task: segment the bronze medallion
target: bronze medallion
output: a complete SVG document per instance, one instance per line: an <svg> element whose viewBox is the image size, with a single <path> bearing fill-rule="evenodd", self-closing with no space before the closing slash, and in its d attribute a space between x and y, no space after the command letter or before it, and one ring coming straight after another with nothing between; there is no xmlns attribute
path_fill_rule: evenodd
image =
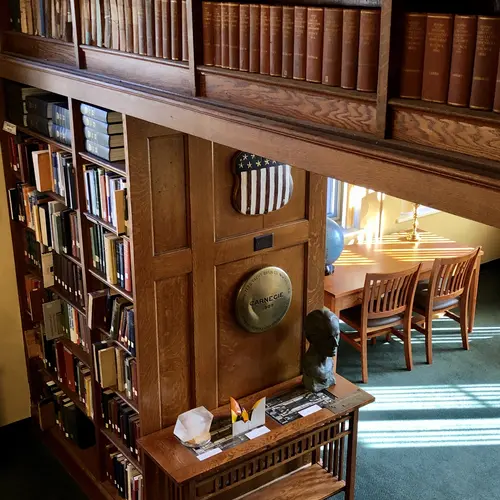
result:
<svg viewBox="0 0 500 500"><path fill-rule="evenodd" d="M253 333L264 332L278 325L285 316L290 306L292 297L292 285L288 274L283 270L277 267L266 267L256 272L247 279L239 290L236 301L236 316L240 325L248 331Z"/></svg>

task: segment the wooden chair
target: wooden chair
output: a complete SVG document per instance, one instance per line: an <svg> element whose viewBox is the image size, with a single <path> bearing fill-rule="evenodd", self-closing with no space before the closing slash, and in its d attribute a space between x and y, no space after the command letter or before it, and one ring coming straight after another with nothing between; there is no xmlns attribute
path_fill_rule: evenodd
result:
<svg viewBox="0 0 500 500"><path fill-rule="evenodd" d="M481 247L461 257L435 259L429 280L425 280L418 283L414 302L413 309L418 315L413 322L413 327L425 336L426 348L426 357L428 365L432 363L432 320L435 315L442 314L460 323L463 348L469 350L469 342L468 338L471 306L475 311L475 291L471 290L472 279L474 272L479 272L477 267ZM450 311L459 307L459 316Z"/></svg>
<svg viewBox="0 0 500 500"><path fill-rule="evenodd" d="M362 380L365 384L368 380L367 339L374 339L378 336L391 332L403 340L407 370L412 370L411 333L412 306L421 266L420 264L409 269L399 272L388 274L370 274L366 275L361 305L340 311L340 318L357 332L341 332L341 337L361 353ZM402 326L402 331L397 330L396 326Z"/></svg>

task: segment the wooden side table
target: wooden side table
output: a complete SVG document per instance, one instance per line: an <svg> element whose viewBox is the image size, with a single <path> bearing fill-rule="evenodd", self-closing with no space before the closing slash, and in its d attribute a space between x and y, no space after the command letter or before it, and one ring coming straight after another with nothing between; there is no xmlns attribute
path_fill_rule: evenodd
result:
<svg viewBox="0 0 500 500"><path fill-rule="evenodd" d="M337 384L328 390L337 398L330 407L282 426L266 415L266 424L270 432L224 451L200 462L193 452L182 445L173 434L173 426L140 439L146 471L148 500L159 498L170 500L228 500L243 496L248 500L296 499L321 500L343 491L347 500L354 499L358 416L359 408L374 401L374 397L337 375ZM243 399L242 404L247 408L263 396L270 397L297 387L302 380L297 378ZM230 414L226 406L213 411L215 418Z"/></svg>

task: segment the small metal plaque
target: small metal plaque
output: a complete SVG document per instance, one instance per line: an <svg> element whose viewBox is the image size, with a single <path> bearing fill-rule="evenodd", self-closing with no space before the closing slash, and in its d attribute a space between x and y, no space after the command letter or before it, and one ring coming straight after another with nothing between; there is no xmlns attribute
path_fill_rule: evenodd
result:
<svg viewBox="0 0 500 500"><path fill-rule="evenodd" d="M285 316L290 306L292 297L292 285L288 274L283 270L277 267L266 267L256 272L245 281L238 293L236 301L236 316L240 325L248 331L254 333L263 332L272 328L280 323Z"/></svg>

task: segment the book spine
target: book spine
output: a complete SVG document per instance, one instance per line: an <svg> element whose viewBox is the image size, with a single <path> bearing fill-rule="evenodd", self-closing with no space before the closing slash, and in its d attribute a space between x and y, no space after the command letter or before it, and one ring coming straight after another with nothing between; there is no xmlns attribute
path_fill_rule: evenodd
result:
<svg viewBox="0 0 500 500"><path fill-rule="evenodd" d="M103 43L104 47L111 48L112 44L112 30L111 11L111 7L110 0L103 0L104 27L104 34ZM136 1L137 0L133 0L135 4Z"/></svg>
<svg viewBox="0 0 500 500"><path fill-rule="evenodd" d="M270 9L269 5L261 5L260 8L260 74L266 75L270 75Z"/></svg>
<svg viewBox="0 0 500 500"><path fill-rule="evenodd" d="M101 109L95 107L88 104L82 103L80 109L82 114L91 118L103 122L107 122L108 116L108 111Z"/></svg>
<svg viewBox="0 0 500 500"><path fill-rule="evenodd" d="M154 17L155 23L154 22L155 43L155 57L163 57L163 37L162 30L163 26L162 21L162 4L161 0L154 0Z"/></svg>
<svg viewBox="0 0 500 500"><path fill-rule="evenodd" d="M90 0L90 7L91 29L91 36L92 44L94 45L96 44L97 34L96 11L96 0ZM64 0L62 0L62 3L64 3ZM62 16L62 12L61 10L61 14Z"/></svg>
<svg viewBox="0 0 500 500"><path fill-rule="evenodd" d="M221 6L221 64L222 68L229 68L229 7L227 3L222 3Z"/></svg>
<svg viewBox="0 0 500 500"><path fill-rule="evenodd" d="M202 1L202 14L203 36L203 64L209 66L214 66L214 29L213 22L214 2Z"/></svg>
<svg viewBox="0 0 500 500"><path fill-rule="evenodd" d="M124 238L124 272L125 278L124 287L126 291L130 292L132 291L131 274L131 269L130 246L130 242Z"/></svg>
<svg viewBox="0 0 500 500"><path fill-rule="evenodd" d="M472 85L471 89L470 108L484 110L491 110L493 106L494 97L496 82L496 75L499 58L500 36L500 18L495 17L479 16L478 18L476 44L474 61Z"/></svg>
<svg viewBox="0 0 500 500"><path fill-rule="evenodd" d="M213 26L214 34L214 66L218 67L222 67L222 7L222 3L218 2L213 4L213 20L214 28Z"/></svg>
<svg viewBox="0 0 500 500"><path fill-rule="evenodd" d="M120 38L119 21L119 17L118 0L111 0L111 34L112 32L111 48L118 50L120 49Z"/></svg>
<svg viewBox="0 0 500 500"><path fill-rule="evenodd" d="M182 56L181 51L181 11L180 0L170 0L171 26L171 56L172 60L180 60L181 56Z"/></svg>
<svg viewBox="0 0 500 500"><path fill-rule="evenodd" d="M447 101L449 105L467 107L469 103L470 94L472 82L472 75L476 38L477 20L477 16L466 16L456 15L454 22L450 77Z"/></svg>
<svg viewBox="0 0 500 500"><path fill-rule="evenodd" d="M181 5L181 43L182 55L181 60L187 62L189 59L188 34L188 21L187 4L187 0L182 0Z"/></svg>
<svg viewBox="0 0 500 500"><path fill-rule="evenodd" d="M145 11L146 33L146 54L149 56L155 56L155 44L154 21L154 9L153 0L145 0Z"/></svg>
<svg viewBox="0 0 500 500"><path fill-rule="evenodd" d="M282 36L283 38L282 29L282 17L283 15L281 6L270 5L270 76L282 76Z"/></svg>
<svg viewBox="0 0 500 500"><path fill-rule="evenodd" d="M84 127L84 135L86 139L94 143L96 143L104 147L109 148L110 146L110 137L114 137L106 134L100 133L93 129L88 127Z"/></svg>
<svg viewBox="0 0 500 500"><path fill-rule="evenodd" d="M249 41L249 72L254 73L260 73L260 5L252 4L250 6L250 18Z"/></svg>
<svg viewBox="0 0 500 500"><path fill-rule="evenodd" d="M448 92L452 45L453 15L449 14L429 14L427 18L426 37L422 84L422 99L427 101L441 103L446 102Z"/></svg>
<svg viewBox="0 0 500 500"><path fill-rule="evenodd" d="M170 0L161 0L161 10L162 32L162 57L166 59L171 59L171 34L170 11Z"/></svg>
<svg viewBox="0 0 500 500"><path fill-rule="evenodd" d="M306 76L306 61L307 39L307 11L306 7L298 6L294 6L294 45L293 68L293 79L301 80L305 80Z"/></svg>
<svg viewBox="0 0 500 500"><path fill-rule="evenodd" d="M99 157L108 161L110 160L110 149L88 140L86 140L85 145L87 151Z"/></svg>
<svg viewBox="0 0 500 500"><path fill-rule="evenodd" d="M139 54L144 55L146 54L146 36L145 1L147 0L136 0L138 5L137 12L138 36L138 46Z"/></svg>
<svg viewBox="0 0 500 500"><path fill-rule="evenodd" d="M495 93L494 100L493 111L500 113L500 58L499 60L496 79Z"/></svg>
<svg viewBox="0 0 500 500"><path fill-rule="evenodd" d="M331 86L340 86L341 80L342 44L343 9L335 8L325 8L324 17L323 51L322 72L322 83Z"/></svg>
<svg viewBox="0 0 500 500"><path fill-rule="evenodd" d="M404 27L403 50L401 65L400 87L399 96L405 98L420 99L422 92L422 84L427 18L427 14L417 13L405 13Z"/></svg>
<svg viewBox="0 0 500 500"><path fill-rule="evenodd" d="M51 130L51 121L40 116L29 114L28 113L27 118L28 128L38 132L43 135L49 137Z"/></svg>
<svg viewBox="0 0 500 500"><path fill-rule="evenodd" d="M306 63L306 80L310 82L319 83L321 82L322 74L322 52L323 42L324 20L324 8L307 7L307 28Z"/></svg>
<svg viewBox="0 0 500 500"><path fill-rule="evenodd" d="M360 27L359 46L357 83L356 87L358 91L373 92L377 92L379 50L380 36L380 22L381 10L361 10L360 15Z"/></svg>
<svg viewBox="0 0 500 500"><path fill-rule="evenodd" d="M249 66L250 22L250 4L240 4L239 7L239 71L249 71Z"/></svg>
<svg viewBox="0 0 500 500"><path fill-rule="evenodd" d="M229 69L238 70L239 68L239 5L235 3L227 3L228 21L228 28L229 58L228 63Z"/></svg>
<svg viewBox="0 0 500 500"><path fill-rule="evenodd" d="M138 28L139 30L138 21L138 4L137 0L131 0L132 20L132 39L133 53L139 54L139 33Z"/></svg>
<svg viewBox="0 0 500 500"><path fill-rule="evenodd" d="M133 29L132 6L132 0L125 0L124 8L125 26L125 50L130 53L133 52Z"/></svg>
<svg viewBox="0 0 500 500"><path fill-rule="evenodd" d="M285 78L293 78L293 53L294 31L294 7L288 6L283 6L282 11L282 61L281 76Z"/></svg>
<svg viewBox="0 0 500 500"><path fill-rule="evenodd" d="M125 0L118 0L119 28L119 49L122 51L126 51L126 32L125 9Z"/></svg>
<svg viewBox="0 0 500 500"><path fill-rule="evenodd" d="M344 9L343 12L342 50L341 77L341 87L347 89L355 89L357 81L358 53L359 45L360 11L356 9Z"/></svg>

